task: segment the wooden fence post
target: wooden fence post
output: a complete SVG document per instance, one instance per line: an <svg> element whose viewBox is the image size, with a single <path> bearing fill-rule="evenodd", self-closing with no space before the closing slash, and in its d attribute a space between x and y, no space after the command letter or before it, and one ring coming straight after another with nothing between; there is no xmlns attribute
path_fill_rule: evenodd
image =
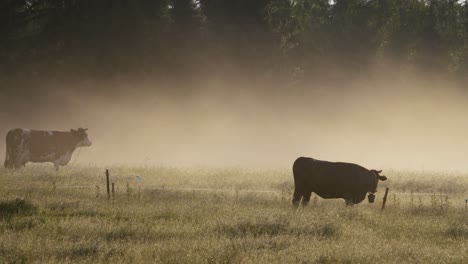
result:
<svg viewBox="0 0 468 264"><path fill-rule="evenodd" d="M115 193L114 182L112 182L112 197L115 201Z"/></svg>
<svg viewBox="0 0 468 264"><path fill-rule="evenodd" d="M387 199L387 195L388 195L389 188L387 187L385 191L385 192L384 196L381 210L384 210Z"/></svg>
<svg viewBox="0 0 468 264"><path fill-rule="evenodd" d="M468 199L465 199L465 210L468 211Z"/></svg>
<svg viewBox="0 0 468 264"><path fill-rule="evenodd" d="M110 182L109 175L109 171L110 170L106 169L106 184L108 197L108 201L110 198Z"/></svg>

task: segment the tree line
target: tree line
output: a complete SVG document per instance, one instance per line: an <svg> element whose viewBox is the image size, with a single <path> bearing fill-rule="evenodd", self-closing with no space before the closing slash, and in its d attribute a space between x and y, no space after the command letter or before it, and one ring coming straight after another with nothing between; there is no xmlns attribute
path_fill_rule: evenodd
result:
<svg viewBox="0 0 468 264"><path fill-rule="evenodd" d="M1 0L0 7L0 74L11 77L31 74L42 75L67 72L80 76L111 76L121 74L146 74L150 76L168 76L193 78L218 74L241 74L246 77L267 76L294 78L317 75L327 72L345 71L355 74L383 64L392 64L412 70L447 74L464 77L468 71L468 5L466 1L448 0L207 0Z"/></svg>

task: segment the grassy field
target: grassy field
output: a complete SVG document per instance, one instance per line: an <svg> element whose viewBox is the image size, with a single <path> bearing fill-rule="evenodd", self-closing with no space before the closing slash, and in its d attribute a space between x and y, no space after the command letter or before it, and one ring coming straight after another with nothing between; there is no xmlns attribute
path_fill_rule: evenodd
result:
<svg viewBox="0 0 468 264"><path fill-rule="evenodd" d="M0 171L0 263L94 263L98 262L123 263L362 263L468 263L468 213L463 199L468 198L468 176L459 174L427 173L384 171L389 181L381 183L375 204L362 203L353 207L344 207L344 200L325 200L314 197L309 207L294 210L290 202L293 186L291 170L248 170L240 168L177 168L165 167L145 168L111 167L111 180L116 186L116 197L108 202L105 184L104 169L96 167L69 167L56 172L49 166L31 166L18 171ZM385 212L380 211L384 187L391 187ZM141 184L136 183L136 175L140 176Z"/></svg>

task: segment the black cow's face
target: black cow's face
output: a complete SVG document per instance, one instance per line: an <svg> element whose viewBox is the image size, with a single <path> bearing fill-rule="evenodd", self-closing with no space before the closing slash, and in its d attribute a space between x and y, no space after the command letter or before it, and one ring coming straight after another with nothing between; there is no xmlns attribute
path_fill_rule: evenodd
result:
<svg viewBox="0 0 468 264"><path fill-rule="evenodd" d="M72 129L71 128L71 133L79 140L78 145L79 146L91 146L92 144L93 143L89 140L87 132L86 133L87 129L80 128L76 130Z"/></svg>
<svg viewBox="0 0 468 264"><path fill-rule="evenodd" d="M387 177L382 175L381 177L380 172L381 174L382 170L379 171L375 170L371 170L371 171L375 176L375 190L374 188L373 193L377 192L377 188L379 181L386 181L387 179Z"/></svg>

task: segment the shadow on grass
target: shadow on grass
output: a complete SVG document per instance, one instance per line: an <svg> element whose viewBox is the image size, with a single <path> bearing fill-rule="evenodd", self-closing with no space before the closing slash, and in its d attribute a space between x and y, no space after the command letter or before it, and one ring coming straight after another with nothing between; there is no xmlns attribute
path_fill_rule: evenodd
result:
<svg viewBox="0 0 468 264"><path fill-rule="evenodd" d="M44 224L44 222L45 222L43 218L30 217L26 217L24 218L20 218L16 219L15 217L14 221L7 221L5 225L4 224L4 228L9 229L7 230L20 231L27 230L35 228L40 225Z"/></svg>
<svg viewBox="0 0 468 264"><path fill-rule="evenodd" d="M136 240L140 238L138 233L133 230L129 228L118 228L120 229L113 230L108 232L104 234L104 237L106 241L125 241Z"/></svg>
<svg viewBox="0 0 468 264"><path fill-rule="evenodd" d="M83 244L79 244L63 250L58 254L58 258L63 259L74 260L84 258L90 258L98 254L100 250L100 247L96 244L85 245Z"/></svg>
<svg viewBox="0 0 468 264"><path fill-rule="evenodd" d="M217 231L222 234L231 237L241 237L250 235L255 237L260 236L274 236L278 235L287 231L287 224L283 223L274 223L262 222L258 223L246 222L241 222L234 225L221 225L217 227Z"/></svg>
<svg viewBox="0 0 468 264"><path fill-rule="evenodd" d="M50 216L59 217L88 217L92 218L99 217L104 217L108 216L108 214L101 212L96 208L84 208L80 207L79 201L72 202L59 202L48 204L46 207L49 211Z"/></svg>
<svg viewBox="0 0 468 264"><path fill-rule="evenodd" d="M216 231L220 234L230 237L240 237L251 236L255 237L266 236L288 235L301 236L309 236L316 237L320 239L334 239L340 237L342 233L341 227L332 223L320 225L296 226L292 226L288 223L276 222L242 222L232 225L223 224L216 227Z"/></svg>
<svg viewBox="0 0 468 264"><path fill-rule="evenodd" d="M85 217L92 218L101 217L105 217L109 216L109 214L101 213L94 209L81 209L83 210L78 210L74 211L70 210L64 211L51 211L50 215L52 216L59 217L70 217L74 218L78 217L82 217L87 218Z"/></svg>
<svg viewBox="0 0 468 264"><path fill-rule="evenodd" d="M468 239L468 223L453 223L446 231L445 233L447 237L453 238L456 239L464 239L462 240Z"/></svg>
<svg viewBox="0 0 468 264"><path fill-rule="evenodd" d="M37 211L37 207L28 202L23 199L18 198L12 201L0 202L0 221L4 220L5 219L9 219L16 215L26 216L27 215L31 215L33 214Z"/></svg>

